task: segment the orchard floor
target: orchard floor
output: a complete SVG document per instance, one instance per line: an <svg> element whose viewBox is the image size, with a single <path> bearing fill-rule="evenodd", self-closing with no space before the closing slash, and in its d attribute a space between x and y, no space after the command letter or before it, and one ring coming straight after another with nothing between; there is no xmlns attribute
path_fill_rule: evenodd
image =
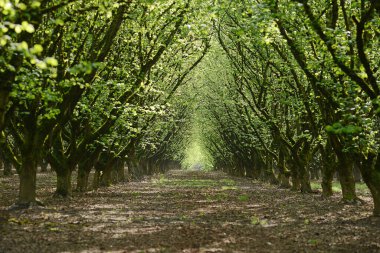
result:
<svg viewBox="0 0 380 253"><path fill-rule="evenodd" d="M16 198L17 191L16 176L12 178L0 178L0 252L170 252L380 252L380 219L370 217L372 204L368 195L361 196L367 203L363 205L343 205L338 194L330 199L322 199L319 194L305 195L254 181L231 177L219 172L179 171L171 171L164 175L158 175L140 182L133 182L115 185L108 188L77 195L68 200L50 198L54 184L54 174L39 174L39 197L47 206L19 211L5 211L6 207Z"/></svg>

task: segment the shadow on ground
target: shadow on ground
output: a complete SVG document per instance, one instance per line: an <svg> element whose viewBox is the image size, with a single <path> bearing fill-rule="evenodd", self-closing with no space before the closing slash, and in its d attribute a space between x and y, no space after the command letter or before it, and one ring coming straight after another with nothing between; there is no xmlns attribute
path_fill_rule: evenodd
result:
<svg viewBox="0 0 380 253"><path fill-rule="evenodd" d="M350 206L339 203L339 195L327 200L315 195L303 195L269 185L238 178L233 178L218 172L184 171L171 171L164 175L159 175L145 181L122 184L76 196L71 200L54 199L49 196L52 191L53 175L45 174L42 179L44 190L42 196L48 207L7 213L6 219L0 220L0 252L380 252L380 221L374 218L369 218L371 211L370 201L367 197L367 205ZM12 197L16 191L10 181L2 180L1 196ZM8 204L7 200L1 203L3 211Z"/></svg>

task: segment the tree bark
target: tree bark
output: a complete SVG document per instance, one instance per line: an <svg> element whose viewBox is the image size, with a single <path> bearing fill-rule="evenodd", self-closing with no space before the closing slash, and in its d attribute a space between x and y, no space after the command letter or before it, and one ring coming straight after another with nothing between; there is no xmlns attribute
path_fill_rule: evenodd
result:
<svg viewBox="0 0 380 253"><path fill-rule="evenodd" d="M100 177L99 186L104 187L108 187L111 185L112 177L112 173L114 168L115 162L113 161L109 161L111 162L108 162L102 172L103 172L101 176Z"/></svg>
<svg viewBox="0 0 380 253"><path fill-rule="evenodd" d="M43 159L42 159L40 163L41 170L40 171L44 173L47 172L48 162Z"/></svg>
<svg viewBox="0 0 380 253"><path fill-rule="evenodd" d="M334 164L324 162L322 171L322 180L321 184L322 190L322 196L325 197L330 197L333 195L332 184L333 179L335 171L335 169Z"/></svg>
<svg viewBox="0 0 380 253"><path fill-rule="evenodd" d="M301 167L303 168L300 168L301 172L300 175L301 173L300 181L301 179L301 189L300 189L302 193L311 193L312 191L310 181L310 175L308 170L305 167Z"/></svg>
<svg viewBox="0 0 380 253"><path fill-rule="evenodd" d="M362 166L360 166L360 171L361 169L363 179L366 184L371 192L374 203L373 215L377 217L380 217L380 159L379 154L369 154L367 158L362 158Z"/></svg>
<svg viewBox="0 0 380 253"><path fill-rule="evenodd" d="M71 178L72 172L73 170L70 168L64 168L66 169L56 171L57 175L57 183L56 190L54 196L57 197L63 197L65 198L71 196L72 192Z"/></svg>
<svg viewBox="0 0 380 253"><path fill-rule="evenodd" d="M4 176L11 176L13 174L12 171L12 163L5 159L4 159L3 163L4 171Z"/></svg>
<svg viewBox="0 0 380 253"><path fill-rule="evenodd" d="M328 141L325 147L320 147L321 156L322 162L322 170L321 168L322 176L322 180L321 184L322 188L322 196L325 197L329 197L333 195L332 184L332 180L333 182L335 171L336 173L337 164L335 160L335 155L329 142Z"/></svg>
<svg viewBox="0 0 380 253"><path fill-rule="evenodd" d="M126 180L124 166L124 161L118 161L117 166L117 172L118 178L118 182L124 182Z"/></svg>
<svg viewBox="0 0 380 253"><path fill-rule="evenodd" d="M81 192L86 192L88 189L88 184L89 176L91 169L92 168L88 169L81 168L81 166L79 166L78 171L77 180L77 184L76 191Z"/></svg>
<svg viewBox="0 0 380 253"><path fill-rule="evenodd" d="M342 154L338 155L338 166L337 170L339 175L339 180L341 185L342 191L342 197L344 202L351 203L355 203L358 199L356 193L355 179L353 173L353 161L349 158L348 158L346 154Z"/></svg>
<svg viewBox="0 0 380 253"><path fill-rule="evenodd" d="M81 192L87 192L88 190L88 186L90 173L92 168L92 166L86 166L82 164L79 164L78 169L77 180L76 191Z"/></svg>
<svg viewBox="0 0 380 253"><path fill-rule="evenodd" d="M94 175L92 186L94 190L99 188L99 184L100 180L101 172L100 170L96 169Z"/></svg>
<svg viewBox="0 0 380 253"><path fill-rule="evenodd" d="M285 188L291 188L291 185L289 180L291 173L290 175L290 171L288 171L286 167L284 153L280 149L278 163L278 167L279 173L278 178L280 185L280 187Z"/></svg>
<svg viewBox="0 0 380 253"><path fill-rule="evenodd" d="M36 182L37 164L37 160L33 151L29 149L23 152L22 157L22 162L19 177L20 181L19 188L19 199L17 203L18 206L24 208L28 207L32 204L37 203L36 198Z"/></svg>

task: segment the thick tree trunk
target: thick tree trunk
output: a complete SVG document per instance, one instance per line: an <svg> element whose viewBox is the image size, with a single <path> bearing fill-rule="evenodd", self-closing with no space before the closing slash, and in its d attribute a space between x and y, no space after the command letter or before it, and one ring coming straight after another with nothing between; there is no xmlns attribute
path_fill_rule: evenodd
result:
<svg viewBox="0 0 380 253"><path fill-rule="evenodd" d="M278 184L278 181L274 173L273 168L273 160L270 158L267 159L267 164L264 169L264 173L265 181L269 182L271 184Z"/></svg>
<svg viewBox="0 0 380 253"><path fill-rule="evenodd" d="M19 176L20 181L19 188L19 199L17 205L20 207L24 208L37 203L36 198L36 182L37 164L37 160L35 156L32 151L26 151L23 155L22 159L22 163Z"/></svg>
<svg viewBox="0 0 380 253"><path fill-rule="evenodd" d="M118 161L117 168L118 182L124 182L126 180L124 166L124 161Z"/></svg>
<svg viewBox="0 0 380 253"><path fill-rule="evenodd" d="M100 178L99 185L99 186L104 187L109 187L111 185L112 179L112 172L114 168L114 162L109 162L105 167L102 174Z"/></svg>
<svg viewBox="0 0 380 253"><path fill-rule="evenodd" d="M292 181L291 179L292 185L291 190L294 191L300 191L301 187L301 182L300 178L296 175L291 177Z"/></svg>
<svg viewBox="0 0 380 253"><path fill-rule="evenodd" d="M310 177L309 172L306 167L301 167L300 170L301 171L300 175L301 185L301 189L300 189L302 193L311 193L312 191L310 181ZM302 166L304 166L303 163Z"/></svg>
<svg viewBox="0 0 380 253"><path fill-rule="evenodd" d="M48 164L48 162L43 159L43 161L42 159L40 163L41 171L42 172L44 173L47 172Z"/></svg>
<svg viewBox="0 0 380 253"><path fill-rule="evenodd" d="M334 174L335 170L333 167L333 165L323 165L324 167L327 166L331 166L323 169L323 170L321 186L322 186L322 196L325 197L329 197L333 195L332 184Z"/></svg>
<svg viewBox="0 0 380 253"><path fill-rule="evenodd" d="M278 167L279 173L278 177L280 185L280 187L285 188L291 188L290 179L289 180L291 173L290 175L290 171L287 170L285 162L285 158L283 153L281 150L279 154Z"/></svg>
<svg viewBox="0 0 380 253"><path fill-rule="evenodd" d="M319 170L316 168L312 168L310 171L310 176L312 180L318 180L320 179Z"/></svg>
<svg viewBox="0 0 380 253"><path fill-rule="evenodd" d="M91 169L87 170L83 168L81 168L81 166L78 168L77 183L76 191L81 192L86 192L88 189L88 184L89 176Z"/></svg>
<svg viewBox="0 0 380 253"><path fill-rule="evenodd" d="M335 156L331 147L329 143L327 143L326 147L322 147L320 148L322 160L322 180L321 184L322 188L322 196L325 197L329 197L333 195L332 184L334 177L334 173L336 172L337 164L335 160Z"/></svg>
<svg viewBox="0 0 380 253"><path fill-rule="evenodd" d="M57 197L63 197L65 198L71 196L72 192L71 178L72 172L73 170L70 168L64 168L66 169L56 171L57 175L57 183L56 190L54 195Z"/></svg>
<svg viewBox="0 0 380 253"><path fill-rule="evenodd" d="M338 159L337 167L338 177L341 185L342 191L342 201L349 203L356 203L358 199L356 195L355 179L353 173L354 157L348 157L354 154L349 154L342 152L343 148L341 143L337 136L331 135L329 139Z"/></svg>
<svg viewBox="0 0 380 253"><path fill-rule="evenodd" d="M12 163L6 160L4 160L4 176L11 176L13 174L12 171Z"/></svg>
<svg viewBox="0 0 380 253"><path fill-rule="evenodd" d="M92 186L92 187L94 190L99 188L100 179L101 175L101 171L97 169L96 168L94 175Z"/></svg>
<svg viewBox="0 0 380 253"><path fill-rule="evenodd" d="M136 162L135 162L133 158L129 159L131 160L128 160L128 164L129 172L131 176L131 178L137 180L141 178L142 177L141 172L138 167Z"/></svg>
<svg viewBox="0 0 380 253"><path fill-rule="evenodd" d="M342 197L344 202L353 203L355 203L358 199L356 195L356 191L355 180L353 173L353 161L349 158L348 158L346 154L342 154L338 156L338 166L337 170L339 175L339 180L341 185L342 191Z"/></svg>
<svg viewBox="0 0 380 253"><path fill-rule="evenodd" d="M294 160L291 165L290 163L291 179L291 184L292 182L291 190L294 191L299 191L301 188L301 182L299 173L295 167L294 162Z"/></svg>
<svg viewBox="0 0 380 253"><path fill-rule="evenodd" d="M292 157L293 155L295 170L297 171L298 179L300 183L300 191L303 193L312 193L312 191L310 181L310 175L308 167L310 159L309 160L310 154L310 150L308 147L304 147L300 152L300 155L298 152L294 151Z"/></svg>
<svg viewBox="0 0 380 253"><path fill-rule="evenodd" d="M365 182L371 192L374 203L373 215L377 217L380 217L380 158L378 154L377 155L373 154L369 154L367 158L362 158L363 162L361 167L360 168L364 182Z"/></svg>
<svg viewBox="0 0 380 253"><path fill-rule="evenodd" d="M361 183L362 181L362 176L360 170L360 168L359 167L355 165L354 168L353 172L354 174L355 182L357 183Z"/></svg>
<svg viewBox="0 0 380 253"><path fill-rule="evenodd" d="M8 84L10 83L1 83L0 86L0 132L3 131L5 123L5 116L7 107L9 100L9 96L11 89L11 85ZM1 82L3 82L3 80L0 81Z"/></svg>

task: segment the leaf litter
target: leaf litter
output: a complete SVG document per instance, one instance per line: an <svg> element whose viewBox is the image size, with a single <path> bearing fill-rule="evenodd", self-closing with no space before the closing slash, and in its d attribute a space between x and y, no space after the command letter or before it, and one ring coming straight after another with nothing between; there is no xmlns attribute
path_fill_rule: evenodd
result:
<svg viewBox="0 0 380 253"><path fill-rule="evenodd" d="M119 184L82 194L76 194L69 200L51 198L54 188L54 174L39 175L40 190L38 194L47 207L8 212L7 208L17 196L17 178L1 178L0 201L0 252L238 252L380 252L380 220L371 216L371 199L367 196L360 196L367 201L365 205L345 205L339 201L340 195L336 194L329 199L324 199L317 195L307 195L280 189L275 186L242 178L232 177L220 172L184 171L171 171L163 175L157 175L139 182L131 182Z"/></svg>

